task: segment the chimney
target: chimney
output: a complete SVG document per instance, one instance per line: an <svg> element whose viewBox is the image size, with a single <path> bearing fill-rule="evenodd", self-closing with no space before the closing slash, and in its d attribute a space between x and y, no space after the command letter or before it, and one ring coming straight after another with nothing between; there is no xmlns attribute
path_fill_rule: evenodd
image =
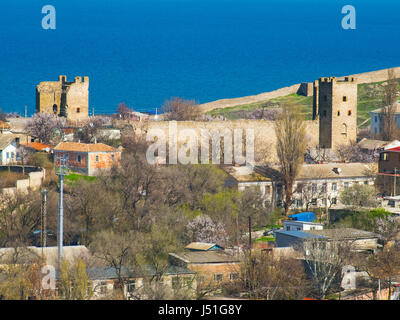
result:
<svg viewBox="0 0 400 320"><path fill-rule="evenodd" d="M342 170L341 168L336 167L334 168L333 169L333 170L336 174L340 175L340 174Z"/></svg>

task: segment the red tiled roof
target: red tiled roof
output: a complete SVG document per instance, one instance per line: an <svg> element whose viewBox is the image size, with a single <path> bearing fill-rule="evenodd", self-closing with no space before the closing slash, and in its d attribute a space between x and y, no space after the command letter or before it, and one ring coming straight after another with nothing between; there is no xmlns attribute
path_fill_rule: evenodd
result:
<svg viewBox="0 0 400 320"><path fill-rule="evenodd" d="M393 148L386 150L385 151L400 152L400 147L397 147Z"/></svg>
<svg viewBox="0 0 400 320"><path fill-rule="evenodd" d="M10 129L11 127L9 124L1 120L0 121L0 129Z"/></svg>
<svg viewBox="0 0 400 320"><path fill-rule="evenodd" d="M64 151L85 152L119 152L121 151L117 149L102 143L92 144L81 143L75 142L60 142L54 149L54 150L59 151Z"/></svg>
<svg viewBox="0 0 400 320"><path fill-rule="evenodd" d="M52 146L50 145L37 142L33 142L31 143L21 143L22 146L34 149L38 151L46 150L46 148L52 149Z"/></svg>

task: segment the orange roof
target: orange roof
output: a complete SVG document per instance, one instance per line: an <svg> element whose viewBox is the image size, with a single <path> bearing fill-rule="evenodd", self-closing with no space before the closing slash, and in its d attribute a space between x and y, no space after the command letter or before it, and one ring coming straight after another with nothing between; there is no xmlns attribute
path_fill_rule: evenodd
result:
<svg viewBox="0 0 400 320"><path fill-rule="evenodd" d="M50 145L37 142L34 142L30 143L21 143L22 146L34 149L38 151L42 151L46 149L47 148L52 149L52 146Z"/></svg>
<svg viewBox="0 0 400 320"><path fill-rule="evenodd" d="M9 124L1 120L0 121L0 129L10 129L11 127Z"/></svg>
<svg viewBox="0 0 400 320"><path fill-rule="evenodd" d="M59 151L63 151L84 152L121 152L117 149L102 143L92 144L81 143L75 142L60 142L54 149L54 150Z"/></svg>

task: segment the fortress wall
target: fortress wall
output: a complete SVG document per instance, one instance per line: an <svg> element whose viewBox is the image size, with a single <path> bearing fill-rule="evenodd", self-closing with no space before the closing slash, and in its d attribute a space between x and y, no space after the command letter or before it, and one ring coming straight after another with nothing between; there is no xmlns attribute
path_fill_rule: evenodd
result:
<svg viewBox="0 0 400 320"><path fill-rule="evenodd" d="M308 96L313 95L311 89L312 83L300 83L273 91L251 96L229 99L223 99L212 102L206 103L199 106L202 110L202 112L207 112L211 110L219 108L223 108L248 104L265 101L271 99L296 93L303 94ZM388 69L381 70L357 74L351 75L345 75L349 77L354 77L358 78L358 84L371 83L377 82L384 81L388 80ZM396 78L400 78L400 67L393 68L395 71ZM338 76L339 79L344 76Z"/></svg>
<svg viewBox="0 0 400 320"><path fill-rule="evenodd" d="M243 135L245 135L245 129L253 129L255 137L255 147L254 145L256 161L260 163L267 162L277 162L276 147L276 139L274 127L274 122L262 120L237 120L233 121L215 121L209 122L181 121L177 122L178 137L180 131L186 129L194 129L199 137L202 129L209 130L217 129L219 130L227 128L233 131L235 129L243 129ZM307 141L310 146L315 147L319 141L319 130L318 121L306 121L307 125ZM142 130L147 131L151 129L160 129L164 131L168 141L169 122L165 121L149 121L145 128L136 127L140 131Z"/></svg>

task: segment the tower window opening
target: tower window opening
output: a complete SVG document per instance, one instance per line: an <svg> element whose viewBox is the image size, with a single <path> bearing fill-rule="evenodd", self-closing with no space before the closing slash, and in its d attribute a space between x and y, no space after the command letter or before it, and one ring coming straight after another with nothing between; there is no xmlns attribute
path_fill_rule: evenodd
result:
<svg viewBox="0 0 400 320"><path fill-rule="evenodd" d="M351 116L352 115L352 111L350 109L348 112L348 116Z"/></svg>
<svg viewBox="0 0 400 320"><path fill-rule="evenodd" d="M343 102L346 102L347 100L347 96L343 96Z"/></svg>
<svg viewBox="0 0 400 320"><path fill-rule="evenodd" d="M337 111L337 116L340 116L340 111Z"/></svg>

